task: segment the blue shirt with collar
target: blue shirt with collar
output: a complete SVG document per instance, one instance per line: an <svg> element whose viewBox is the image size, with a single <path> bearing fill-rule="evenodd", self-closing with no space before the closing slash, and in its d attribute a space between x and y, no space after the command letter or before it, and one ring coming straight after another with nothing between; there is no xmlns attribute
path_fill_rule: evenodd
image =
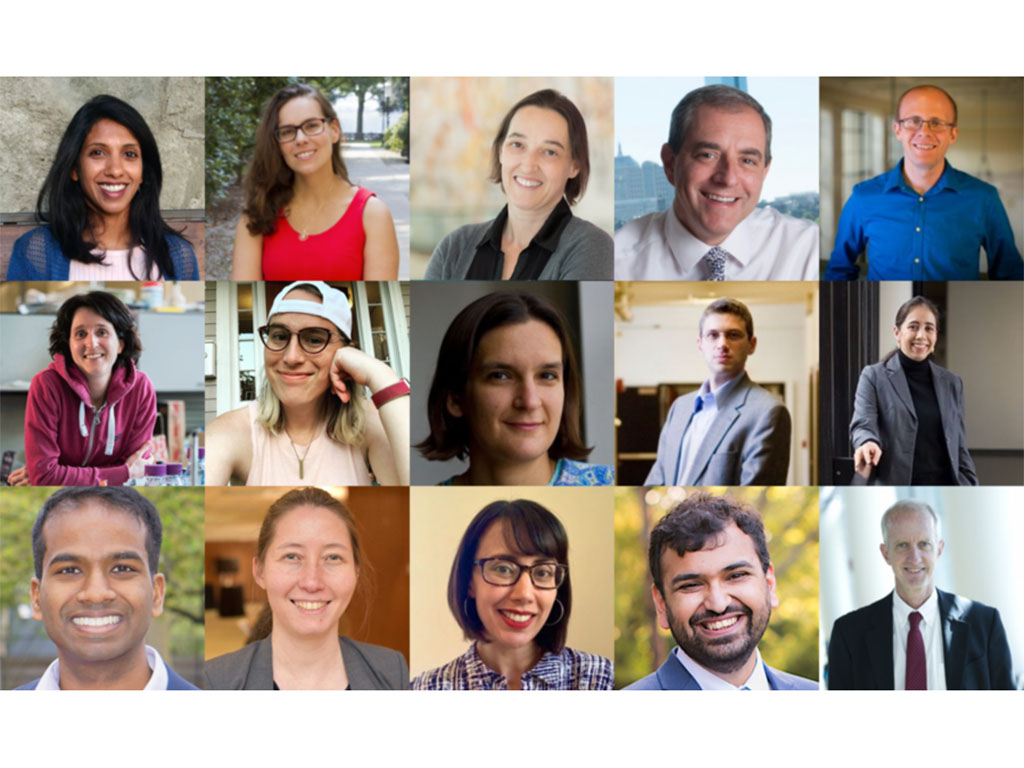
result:
<svg viewBox="0 0 1024 768"><path fill-rule="evenodd" d="M1024 280L1024 262L1016 246L1008 217L995 187L952 167L948 161L938 182L922 195L909 186L903 175L903 159L888 172L856 185L841 214L835 243L825 275L825 280L852 280L858 277L857 259L862 252L868 251L868 280L979 280L979 247L984 247L987 256L989 279Z"/></svg>

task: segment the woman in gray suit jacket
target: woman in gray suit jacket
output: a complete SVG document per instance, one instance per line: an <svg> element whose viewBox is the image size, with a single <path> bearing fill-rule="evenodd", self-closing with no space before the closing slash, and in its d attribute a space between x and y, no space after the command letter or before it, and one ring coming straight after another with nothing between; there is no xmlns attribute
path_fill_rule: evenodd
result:
<svg viewBox="0 0 1024 768"><path fill-rule="evenodd" d="M871 485L978 485L974 464L967 449L962 379L929 360L936 344L938 331L938 308L922 296L915 296L901 306L896 315L894 333L899 347L879 363L868 366L862 371L856 393L850 434L857 474Z"/></svg>
<svg viewBox="0 0 1024 768"><path fill-rule="evenodd" d="M245 648L207 661L203 674L205 689L259 690L305 689L408 689L409 682L408 666L400 652L338 636L338 625L359 585L364 559L355 522L349 510L331 495L317 487L292 490L272 504L261 526L253 568L254 579L267 593L268 604L256 622Z"/></svg>

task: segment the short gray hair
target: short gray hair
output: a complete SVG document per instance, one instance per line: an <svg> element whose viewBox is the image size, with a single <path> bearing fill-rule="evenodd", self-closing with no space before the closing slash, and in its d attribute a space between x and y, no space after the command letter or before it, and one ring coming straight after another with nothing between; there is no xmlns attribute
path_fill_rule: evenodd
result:
<svg viewBox="0 0 1024 768"><path fill-rule="evenodd" d="M763 121L766 136L765 153L765 165L769 164L771 160L772 121L759 102L746 92L728 85L715 84L701 87L689 92L676 106L672 112L668 144L673 153L678 153L684 142L698 109L704 106L724 109L730 111L738 111L744 108L750 108L757 112Z"/></svg>
<svg viewBox="0 0 1024 768"><path fill-rule="evenodd" d="M887 548L888 544L888 525L891 515L907 510L911 510L923 512L927 512L932 518L937 541L942 540L941 525L941 521L937 514L929 504L915 500L901 500L892 505L886 510L881 519L881 527L883 542Z"/></svg>

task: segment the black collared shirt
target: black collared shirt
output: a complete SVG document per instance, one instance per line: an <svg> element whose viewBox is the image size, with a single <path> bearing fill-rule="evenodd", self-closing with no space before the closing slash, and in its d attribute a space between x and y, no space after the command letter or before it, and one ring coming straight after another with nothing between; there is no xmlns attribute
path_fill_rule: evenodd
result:
<svg viewBox="0 0 1024 768"><path fill-rule="evenodd" d="M572 217L571 209L563 197L530 243L520 254L510 280L537 280L557 247L562 233ZM477 246L476 252L465 279L488 280L501 280L504 258L501 246L503 233L508 217L507 204L502 210Z"/></svg>

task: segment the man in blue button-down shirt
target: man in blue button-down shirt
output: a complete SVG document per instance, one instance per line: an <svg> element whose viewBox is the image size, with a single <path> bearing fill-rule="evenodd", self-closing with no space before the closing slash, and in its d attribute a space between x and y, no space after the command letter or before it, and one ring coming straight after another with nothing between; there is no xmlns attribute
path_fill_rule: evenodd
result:
<svg viewBox="0 0 1024 768"><path fill-rule="evenodd" d="M857 279L859 272L857 261L861 253L867 251L869 280L974 280L979 278L979 247L984 247L988 260L988 276L993 279L1024 279L1024 263L1016 246L1008 217L994 186L953 168L944 157L958 136L956 104L950 95L937 86L925 85L909 89L899 100L893 129L905 152L902 161L892 170L855 186L843 209L825 278L830 280Z"/></svg>

